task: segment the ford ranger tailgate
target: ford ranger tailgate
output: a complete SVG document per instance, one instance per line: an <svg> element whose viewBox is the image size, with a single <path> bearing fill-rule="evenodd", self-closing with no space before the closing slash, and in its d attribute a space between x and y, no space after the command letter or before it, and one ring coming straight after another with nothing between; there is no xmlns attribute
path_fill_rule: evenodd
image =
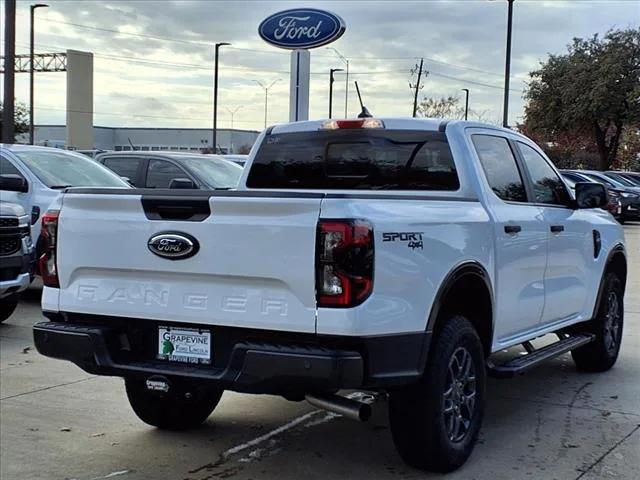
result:
<svg viewBox="0 0 640 480"><path fill-rule="evenodd" d="M322 194L311 194L231 192L129 190L125 192L109 192L84 189L64 194L58 229L57 261L60 286L59 309L63 311L193 323L306 332L316 332L316 315L314 280L314 264L316 229Z"/></svg>

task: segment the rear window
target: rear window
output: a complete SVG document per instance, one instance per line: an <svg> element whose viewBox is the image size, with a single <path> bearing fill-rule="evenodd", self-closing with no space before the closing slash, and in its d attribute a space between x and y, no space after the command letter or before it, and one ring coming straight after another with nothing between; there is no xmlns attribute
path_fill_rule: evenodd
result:
<svg viewBox="0 0 640 480"><path fill-rule="evenodd" d="M444 133L419 131L357 130L342 130L279 134L267 136L257 153L247 179L248 188L343 189L434 190L458 190L459 181L450 149Z"/></svg>

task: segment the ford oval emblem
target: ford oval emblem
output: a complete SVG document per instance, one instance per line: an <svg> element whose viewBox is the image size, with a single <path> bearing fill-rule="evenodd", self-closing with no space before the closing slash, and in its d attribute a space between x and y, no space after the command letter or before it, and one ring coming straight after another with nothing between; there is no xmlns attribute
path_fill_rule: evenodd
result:
<svg viewBox="0 0 640 480"><path fill-rule="evenodd" d="M191 257L197 253L199 249L199 243L194 237L188 234L180 232L161 232L151 237L148 242L148 247L150 251L156 255L167 259L174 260L185 259Z"/></svg>
<svg viewBox="0 0 640 480"><path fill-rule="evenodd" d="M259 34L264 41L281 48L292 49L308 49L323 46L336 40L342 36L346 27L341 17L329 12L312 8L301 8L282 11L274 14L263 20L259 26Z"/></svg>

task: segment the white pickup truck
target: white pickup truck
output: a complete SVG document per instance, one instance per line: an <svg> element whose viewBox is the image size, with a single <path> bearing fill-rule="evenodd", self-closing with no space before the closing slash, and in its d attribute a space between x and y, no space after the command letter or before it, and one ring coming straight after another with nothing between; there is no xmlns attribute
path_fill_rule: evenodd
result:
<svg viewBox="0 0 640 480"><path fill-rule="evenodd" d="M224 390L281 395L292 400L303 400L363 420L370 412L363 402L335 394L344 388L388 394L391 432L400 455L410 465L427 470L450 471L464 463L475 445L485 409L485 376L514 377L545 360L571 351L578 369L603 372L615 364L621 342L627 265L622 228L602 207L608 200L603 185L578 182L574 198L551 163L533 142L513 131L471 122L424 119L360 119L298 122L269 128L257 139L237 191L68 188L42 218L47 247L40 261L45 286L41 305L48 320L34 326L35 345L43 355L72 361L91 374L124 376L128 398L138 417L159 428L178 429L198 426L212 413ZM521 345L527 350L499 363L492 353ZM556 341L535 340L552 332Z"/></svg>

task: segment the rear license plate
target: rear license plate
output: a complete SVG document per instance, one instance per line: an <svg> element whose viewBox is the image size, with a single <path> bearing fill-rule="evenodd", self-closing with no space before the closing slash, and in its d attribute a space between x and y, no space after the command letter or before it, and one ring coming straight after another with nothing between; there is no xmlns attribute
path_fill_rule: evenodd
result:
<svg viewBox="0 0 640 480"><path fill-rule="evenodd" d="M158 326L158 350L157 359L193 364L211 364L211 332L194 329Z"/></svg>

